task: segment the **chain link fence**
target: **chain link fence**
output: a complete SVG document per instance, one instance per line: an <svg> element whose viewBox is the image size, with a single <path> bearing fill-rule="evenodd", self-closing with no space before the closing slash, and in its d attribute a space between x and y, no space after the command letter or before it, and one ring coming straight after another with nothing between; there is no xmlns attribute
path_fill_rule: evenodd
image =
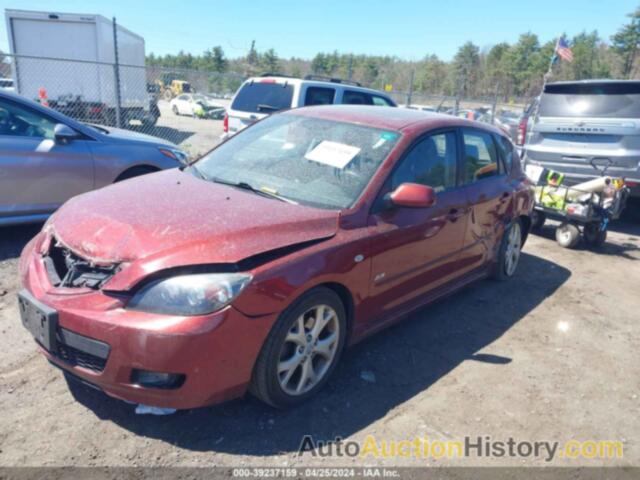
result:
<svg viewBox="0 0 640 480"><path fill-rule="evenodd" d="M145 67L110 63L19 55L5 55L0 64L0 77L12 79L15 92L27 98L37 101L79 121L136 131L164 139L179 145L194 158L204 154L218 143L223 132L223 117L233 95L246 78L239 74L149 66ZM516 140L518 123L527 104L524 100L507 102L499 101L498 91L494 97L470 98L427 94L410 90L388 92L398 105L428 111L442 112L493 124L508 132Z"/></svg>
<svg viewBox="0 0 640 480"><path fill-rule="evenodd" d="M41 103L79 121L135 131L164 139L179 145L194 157L201 155L217 144L222 133L222 120L231 98L244 79L242 75L231 73L220 73L192 70L147 67L77 60L16 55L6 55L0 65L0 77L12 79L15 92L27 98Z"/></svg>

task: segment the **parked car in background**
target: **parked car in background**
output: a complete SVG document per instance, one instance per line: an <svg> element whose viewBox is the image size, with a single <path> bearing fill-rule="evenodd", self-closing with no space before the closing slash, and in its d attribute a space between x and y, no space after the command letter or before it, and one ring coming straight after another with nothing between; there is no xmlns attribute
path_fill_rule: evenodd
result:
<svg viewBox="0 0 640 480"><path fill-rule="evenodd" d="M224 136L231 136L256 121L278 111L305 106L340 104L369 105L391 107L397 107L396 103L387 95L379 91L362 87L358 83L340 79L311 75L307 76L303 79L276 75L265 75L263 76L250 78L244 82L234 97L228 110L224 125Z"/></svg>
<svg viewBox="0 0 640 480"><path fill-rule="evenodd" d="M414 310L487 275L503 281L514 276L531 221L533 194L508 137L489 125L405 109L385 109L368 106L323 106L291 110L265 119L224 142L190 167L158 173L76 197L60 209L23 252L19 268L24 289L19 298L23 320L49 361L114 397L153 406L184 409L215 403L243 395L247 389L270 405L287 408L310 398L324 386L337 365L344 347L388 326Z"/></svg>
<svg viewBox="0 0 640 480"><path fill-rule="evenodd" d="M494 125L503 130L510 138L515 144L518 134L518 129L522 116L516 112L511 110L500 110L494 117Z"/></svg>
<svg viewBox="0 0 640 480"><path fill-rule="evenodd" d="M560 82L547 84L541 96L535 124L528 126L530 133L524 147L524 159L526 163L543 166L564 173L565 184L572 185L600 176L600 172L592 164L607 166L607 174L625 178L633 196L640 196L640 94L640 81L626 80L586 80L574 82Z"/></svg>
<svg viewBox="0 0 640 480"><path fill-rule="evenodd" d="M430 105L426 105L414 104L413 103L409 105L403 105L400 107L410 109L423 111L428 112L437 112L437 107L435 107Z"/></svg>
<svg viewBox="0 0 640 480"><path fill-rule="evenodd" d="M11 91L11 92L15 91L14 84L13 80L10 78L0 78L0 89L7 91Z"/></svg>
<svg viewBox="0 0 640 480"><path fill-rule="evenodd" d="M178 167L187 161L187 155L174 144L154 137L124 130L80 123L56 111L11 93L0 91L0 225L43 221L64 202L74 196L118 181L163 169Z"/></svg>
<svg viewBox="0 0 640 480"><path fill-rule="evenodd" d="M197 94L182 94L171 100L170 107L175 115L185 115L194 116L200 118L219 119L223 119L226 111L225 108L215 102L213 97L203 94L195 93Z"/></svg>

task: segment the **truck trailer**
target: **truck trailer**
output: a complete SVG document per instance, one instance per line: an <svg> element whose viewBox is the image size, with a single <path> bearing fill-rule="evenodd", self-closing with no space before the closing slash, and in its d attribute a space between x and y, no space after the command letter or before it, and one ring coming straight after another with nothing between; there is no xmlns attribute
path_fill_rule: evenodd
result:
<svg viewBox="0 0 640 480"><path fill-rule="evenodd" d="M36 100L79 120L114 126L126 127L154 125L160 114L152 96L148 93L145 63L145 45L144 38L117 24L115 29L112 21L100 15L31 11L7 9L5 13L10 51L13 56L12 71L15 91L28 98Z"/></svg>

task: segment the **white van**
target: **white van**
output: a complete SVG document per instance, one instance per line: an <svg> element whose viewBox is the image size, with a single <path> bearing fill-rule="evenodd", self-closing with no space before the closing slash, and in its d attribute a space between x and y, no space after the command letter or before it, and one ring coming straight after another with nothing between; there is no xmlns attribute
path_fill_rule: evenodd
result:
<svg viewBox="0 0 640 480"><path fill-rule="evenodd" d="M277 111L304 106L332 104L354 104L393 107L397 106L393 100L384 93L371 89L361 87L358 83L339 79L309 75L303 79L283 76L265 75L260 77L252 77L245 81L235 95L224 119L224 137L232 136L250 124Z"/></svg>

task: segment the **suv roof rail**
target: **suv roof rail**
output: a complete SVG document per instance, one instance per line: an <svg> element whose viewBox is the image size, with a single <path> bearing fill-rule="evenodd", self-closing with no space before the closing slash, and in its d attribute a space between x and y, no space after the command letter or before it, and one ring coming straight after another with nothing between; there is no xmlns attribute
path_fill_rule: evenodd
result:
<svg viewBox="0 0 640 480"><path fill-rule="evenodd" d="M356 81L346 80L338 78L319 75L315 75L311 74L304 77L305 80L310 80L325 81L333 83L347 84L362 87L360 83Z"/></svg>
<svg viewBox="0 0 640 480"><path fill-rule="evenodd" d="M274 77L293 78L297 78L297 77L280 73L276 73L268 72L267 73L263 73L257 76L262 77Z"/></svg>

